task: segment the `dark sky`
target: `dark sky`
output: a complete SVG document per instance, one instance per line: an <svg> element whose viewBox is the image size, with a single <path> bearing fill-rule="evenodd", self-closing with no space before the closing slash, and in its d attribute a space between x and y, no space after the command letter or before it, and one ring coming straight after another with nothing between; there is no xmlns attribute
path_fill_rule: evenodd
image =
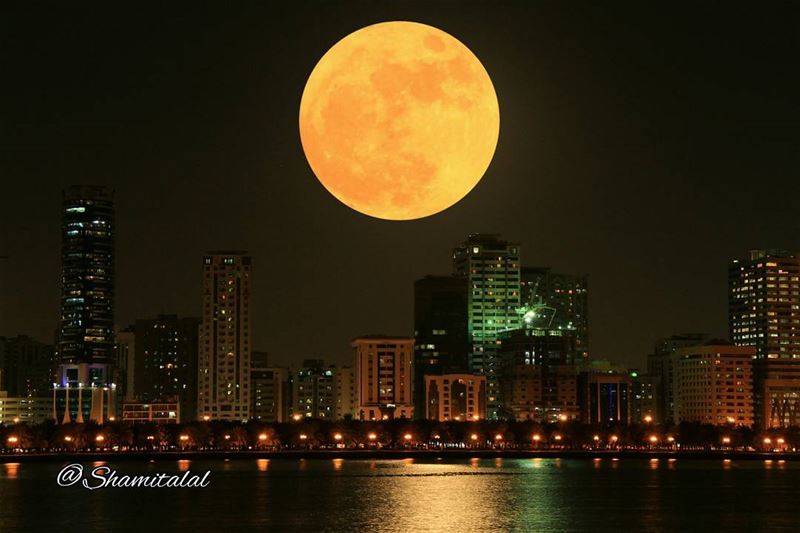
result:
<svg viewBox="0 0 800 533"><path fill-rule="evenodd" d="M115 3L93 5L4 2L0 8L0 254L11 258L0 262L0 335L26 333L50 341L58 319L61 188L79 182L108 184L117 191L117 324L161 313L200 314L201 255L208 249L248 249L254 257L254 347L271 352L277 364L319 355L340 363L349 359L348 339L363 333L412 334L413 280L429 273L450 273L450 250L470 232L498 232L523 244L523 263L590 275L590 344L594 357L641 365L655 338L683 331L704 331L722 337L726 330L726 272L728 259L758 247L800 248L800 84L798 80L799 18L786 1L744 10L723 3L647 6L602 3L294 2L282 8L270 3ZM388 222L365 217L340 204L319 184L306 163L298 136L297 113L303 85L318 59L339 39L364 25L387 20L412 20L436 26L459 38L480 58L493 80L501 107L501 131L496 155L484 179L461 203L438 215L414 222Z"/></svg>

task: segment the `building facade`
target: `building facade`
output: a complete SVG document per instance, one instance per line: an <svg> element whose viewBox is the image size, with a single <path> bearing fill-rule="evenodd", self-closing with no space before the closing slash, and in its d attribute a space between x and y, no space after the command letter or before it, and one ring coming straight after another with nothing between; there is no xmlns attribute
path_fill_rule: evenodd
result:
<svg viewBox="0 0 800 533"><path fill-rule="evenodd" d="M176 402L158 402L154 403L138 402L124 402L122 406L122 422L129 423L176 424L180 422L181 417L180 408L180 404Z"/></svg>
<svg viewBox="0 0 800 533"><path fill-rule="evenodd" d="M302 366L298 369L292 371L292 415L298 415L305 418L334 419L337 401L336 390L335 367L327 367L322 359L308 359L303 361Z"/></svg>
<svg viewBox="0 0 800 533"><path fill-rule="evenodd" d="M800 425L800 359L794 358L764 358L754 360L754 385L755 423L762 428L782 428Z"/></svg>
<svg viewBox="0 0 800 533"><path fill-rule="evenodd" d="M174 315L160 315L155 318L137 320L134 327L135 345L135 356L133 366L133 398L137 401L149 404L175 402L180 404L181 422L197 419L198 339L200 323L199 319Z"/></svg>
<svg viewBox="0 0 800 533"><path fill-rule="evenodd" d="M25 423L30 425L43 423L54 418L53 405L54 407L53 399L49 396L29 396L17 397L11 396L5 391L0 391L0 425L7 425L19 423Z"/></svg>
<svg viewBox="0 0 800 533"><path fill-rule="evenodd" d="M116 396L113 380L115 355L114 350L114 211L113 192L99 186L77 185L64 190L62 198L62 270L61 313L58 341L58 364L55 400L59 421L79 421L90 420L101 422L115 414Z"/></svg>
<svg viewBox="0 0 800 533"><path fill-rule="evenodd" d="M755 346L758 359L800 358L800 254L778 250L752 250L748 258L733 260L729 267L729 335L732 342L738 346Z"/></svg>
<svg viewBox="0 0 800 533"><path fill-rule="evenodd" d="M281 367L271 367L267 366L259 367L254 366L251 372L251 388L252 400L251 415L253 419L269 422L284 422L288 420L289 408L288 369Z"/></svg>
<svg viewBox="0 0 800 533"><path fill-rule="evenodd" d="M657 423L665 422L659 415L659 403L658 399L659 379L647 374L643 374L636 370L631 370L629 374L631 379L631 391L630 395L631 409L631 420L637 422L646 420L648 416L650 420Z"/></svg>
<svg viewBox="0 0 800 533"><path fill-rule="evenodd" d="M673 354L673 390L675 422L697 422L718 425L730 424L751 427L754 423L753 370L753 358L756 352L754 347L726 345L722 344L708 344L677 349Z"/></svg>
<svg viewBox="0 0 800 533"><path fill-rule="evenodd" d="M356 386L356 418L363 420L378 420L396 418L412 418L414 409L412 396L414 340L406 337L378 335L369 335L354 339L351 344L354 352L354 359Z"/></svg>
<svg viewBox="0 0 800 533"><path fill-rule="evenodd" d="M426 400L424 418L437 421L461 421L486 419L486 380L485 375L479 374L457 373L436 375L426 375L424 388Z"/></svg>
<svg viewBox="0 0 800 533"><path fill-rule="evenodd" d="M578 397L582 422L589 424L602 424L612 422L628 424L631 420L631 377L625 372L593 372L587 371L580 374L578 381Z"/></svg>
<svg viewBox="0 0 800 533"><path fill-rule="evenodd" d="M653 381L655 387L656 411L652 416L660 422L675 421L673 390L673 353L680 348L705 344L708 340L708 335L703 333L684 333L657 340L654 346L653 353L647 356L647 373Z"/></svg>
<svg viewBox="0 0 800 533"><path fill-rule="evenodd" d="M252 334L250 314L250 299L252 268L252 259L246 252L236 251L208 252L203 259L203 314L200 338L198 369L198 397L197 406L198 416L203 418L231 420L248 420L251 416L251 342Z"/></svg>
<svg viewBox="0 0 800 533"><path fill-rule="evenodd" d="M520 271L520 245L502 240L499 235L473 234L453 252L454 274L467 279L467 332L469 345L468 364L470 373L484 373L487 379L487 416L491 419L498 419L501 410L499 373L501 364L498 358L499 337L501 332L519 328L521 319L519 312L521 306Z"/></svg>
<svg viewBox="0 0 800 533"><path fill-rule="evenodd" d="M427 276L414 282L414 317L415 339L414 366L415 370L414 397L416 417L421 418L426 416L426 388L424 379L426 375L439 375L446 372L466 372L468 367L467 355L469 350L467 331L467 281L465 277L449 276Z"/></svg>
<svg viewBox="0 0 800 533"><path fill-rule="evenodd" d="M54 347L36 340L25 335L19 335L14 337L0 337L0 368L3 372L3 383L0 383L0 390L6 390L11 397L18 397L49 396L55 376L54 370L56 366Z"/></svg>
<svg viewBox="0 0 800 533"><path fill-rule="evenodd" d="M584 275L571 275L553 272L549 267L521 267L521 302L526 311L522 319L530 326L545 329L557 329L573 331L575 338L577 357L582 360L588 359L589 353L588 288L588 277Z"/></svg>

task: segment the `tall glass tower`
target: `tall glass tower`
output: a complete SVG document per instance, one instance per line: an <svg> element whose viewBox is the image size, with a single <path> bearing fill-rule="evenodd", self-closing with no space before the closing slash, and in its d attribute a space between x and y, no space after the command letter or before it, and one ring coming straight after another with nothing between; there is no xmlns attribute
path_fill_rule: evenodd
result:
<svg viewBox="0 0 800 533"><path fill-rule="evenodd" d="M500 370L498 355L501 332L519 328L521 321L519 310L521 306L520 267L520 245L502 240L498 234L474 234L453 251L454 273L467 279L467 323L469 347L468 359L470 372L485 373L487 382L487 418L497 419L500 407L500 387L498 381Z"/></svg>
<svg viewBox="0 0 800 533"><path fill-rule="evenodd" d="M101 186L75 185L63 191L62 218L62 278L61 311L58 346L58 359L59 363L57 389L79 389L71 395L66 391L58 409L54 408L56 419L67 421L102 420L112 405L112 384L114 357L114 221L113 192Z"/></svg>

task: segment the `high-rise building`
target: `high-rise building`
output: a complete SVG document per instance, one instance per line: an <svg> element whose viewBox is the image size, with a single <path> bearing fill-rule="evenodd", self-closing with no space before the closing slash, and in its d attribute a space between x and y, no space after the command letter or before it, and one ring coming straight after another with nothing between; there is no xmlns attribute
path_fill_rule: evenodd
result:
<svg viewBox="0 0 800 533"><path fill-rule="evenodd" d="M396 418L412 418L414 409L412 398L413 376L413 354L414 340L406 337L378 335L369 335L354 339L351 344L354 351L356 387L356 416L362 420L378 420Z"/></svg>
<svg viewBox="0 0 800 533"><path fill-rule="evenodd" d="M415 370L414 399L416 417L421 418L426 416L426 389L424 377L428 375L437 375L447 372L465 372L468 367L467 355L469 350L467 331L467 281L465 277L447 276L427 276L414 282L414 311L415 345L414 366Z"/></svg>
<svg viewBox="0 0 800 533"><path fill-rule="evenodd" d="M703 333L687 333L656 340L653 353L647 356L647 373L652 379L655 387L656 405L656 413L651 415L656 420L662 422L675 421L673 391L673 353L680 348L704 344L708 339L708 335Z"/></svg>
<svg viewBox="0 0 800 533"><path fill-rule="evenodd" d="M424 389L426 399L424 419L440 421L456 421L479 420L486 418L485 390L486 384L486 375L479 374L457 373L449 373L438 375L426 375Z"/></svg>
<svg viewBox="0 0 800 533"><path fill-rule="evenodd" d="M91 419L100 422L111 416L116 404L114 378L114 214L113 193L102 186L76 185L63 191L62 220L62 271L61 316L58 340L58 368L56 399L59 421L82 421ZM70 396L68 389L79 389Z"/></svg>
<svg viewBox="0 0 800 533"><path fill-rule="evenodd" d="M204 418L232 420L248 420L251 415L251 339L250 300L252 259L246 252L238 251L208 252L203 259L203 320L201 330L198 369L198 415Z"/></svg>
<svg viewBox="0 0 800 533"><path fill-rule="evenodd" d="M520 276L521 282L521 303L524 308L523 321L530 326L545 329L558 329L574 331L575 340L578 357L584 361L589 358L588 288L588 277L584 275L571 275L553 272L550 267L522 267Z"/></svg>
<svg viewBox="0 0 800 533"><path fill-rule="evenodd" d="M747 258L733 260L729 266L729 333L731 341L736 345L755 347L757 360L754 366L754 381L755 421L760 427L782 427L796 423L800 418L797 414L800 410L800 254L781 250L752 250Z"/></svg>
<svg viewBox="0 0 800 533"><path fill-rule="evenodd" d="M6 390L11 397L50 396L54 375L55 364L54 357L54 347L36 340L26 335L19 335L15 337L0 337L0 368L3 372L4 378L4 384L0 384L0 390Z"/></svg>
<svg viewBox="0 0 800 533"><path fill-rule="evenodd" d="M134 327L135 347L133 395L136 400L146 404L175 402L180 404L180 422L197 419L197 372L199 319L174 315L160 315L155 318L137 320Z"/></svg>
<svg viewBox="0 0 800 533"><path fill-rule="evenodd" d="M729 345L716 343L676 349L673 354L673 377L674 419L676 423L685 421L719 425L733 424L750 427L754 422L753 383L753 358L755 354L755 347Z"/></svg>
<svg viewBox="0 0 800 533"><path fill-rule="evenodd" d="M492 419L498 418L500 411L500 384L498 378L500 363L498 359L499 336L501 332L519 328L521 320L519 312L521 306L520 283L520 244L503 241L499 235L473 234L453 252L454 274L467 279L467 332L469 345L468 364L470 373L484 373L487 379L487 416Z"/></svg>
<svg viewBox="0 0 800 533"><path fill-rule="evenodd" d="M734 259L729 266L729 339L738 346L755 346L758 359L800 358L800 254L779 250L753 250L747 259Z"/></svg>

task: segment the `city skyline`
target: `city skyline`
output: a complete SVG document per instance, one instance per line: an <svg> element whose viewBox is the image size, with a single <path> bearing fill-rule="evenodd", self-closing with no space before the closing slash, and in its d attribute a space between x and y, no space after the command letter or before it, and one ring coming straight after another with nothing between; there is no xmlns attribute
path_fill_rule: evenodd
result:
<svg viewBox="0 0 800 533"><path fill-rule="evenodd" d="M145 10L114 31L98 23L101 14L68 11L17 13L10 43L37 43L24 51L13 44L3 52L13 82L4 85L2 172L13 200L2 213L0 335L26 334L50 344L58 311L59 191L74 183L95 182L115 189L117 208L117 327L163 313L200 317L197 258L210 249L248 249L263 279L253 287L254 345L282 365L322 356L338 364L348 361L348 340L368 332L405 333L413 332L413 281L429 274L446 275L451 271L448 250L470 233L489 232L523 244L522 264L548 266L565 274L587 275L592 288L590 303L592 356L641 367L654 339L689 331L706 331L713 337L726 337L726 263L752 248L800 249L793 200L800 186L794 176L797 81L790 74L785 33L764 27L742 13L699 9L688 23L676 12L659 14L644 30L633 23L652 8L588 8L592 13L568 14L547 6L508 6L501 13L486 6L375 5L370 11L322 6L318 19L304 21L297 37L284 37L287 53L270 55L270 63L254 72L250 64L281 43L268 29L298 22L303 6L274 13L231 11L220 19L212 10L184 14L173 7L152 21ZM399 224L370 219L342 207L318 184L301 153L294 102L322 50L353 29L375 21L406 18L438 26L470 45L495 82L503 118L497 154L484 179L462 202L435 217ZM394 304L378 314L367 303L378 294ZM318 335L300 336L293 324L313 324ZM474 20L508 37L500 41L487 37ZM139 48L138 27L148 26L150 39ZM679 18L685 39L668 39ZM715 38L706 35L704 20L714 16ZM745 33L765 36L742 42L736 36ZM75 28L74 39L62 40L66 27ZM647 295L647 313L640 312L641 295ZM107 46L94 46L99 35Z"/></svg>

